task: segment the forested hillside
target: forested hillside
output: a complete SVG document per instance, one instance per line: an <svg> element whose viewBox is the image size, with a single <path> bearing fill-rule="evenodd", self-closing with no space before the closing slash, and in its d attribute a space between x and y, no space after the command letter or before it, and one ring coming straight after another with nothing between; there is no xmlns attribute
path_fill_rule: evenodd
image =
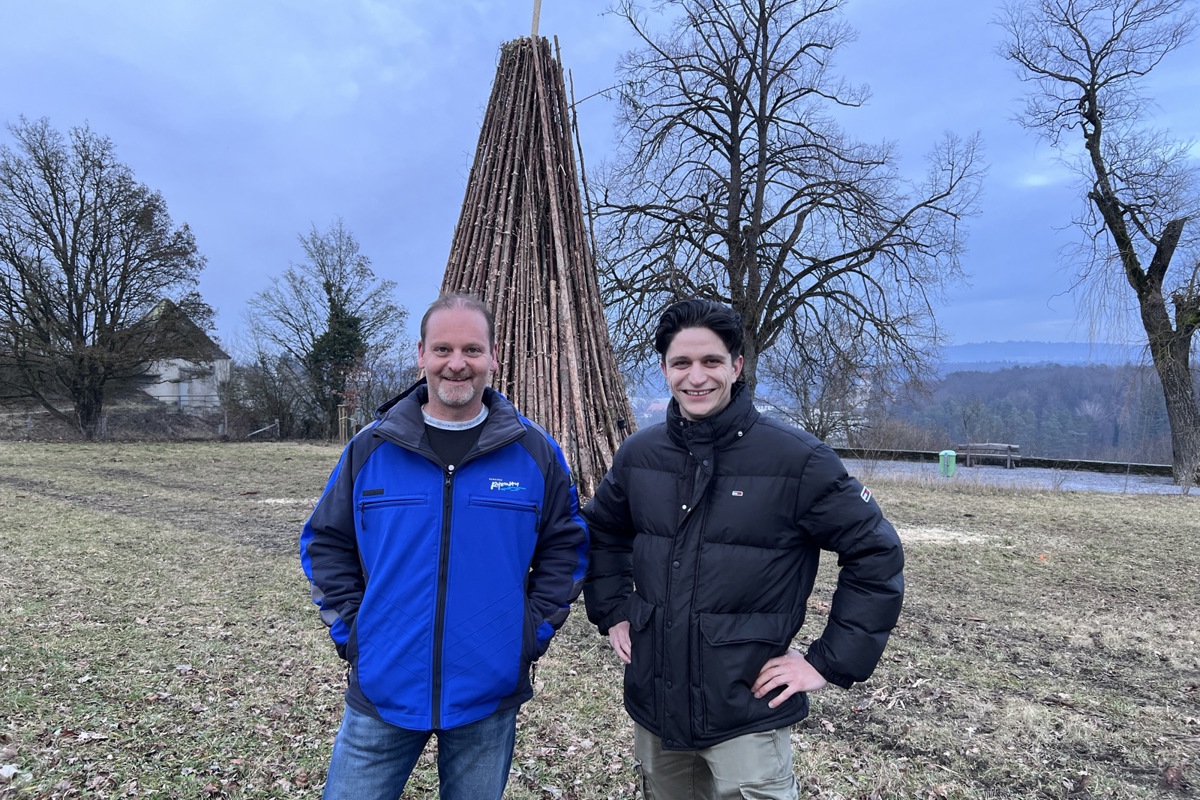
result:
<svg viewBox="0 0 1200 800"><path fill-rule="evenodd" d="M1015 367L996 371L962 371L950 373L929 394L899 402L890 408L887 416L950 446L967 441L1016 443L1024 455L1051 458L1066 458L1143 463L1171 463L1170 437L1162 393L1152 369L1139 366L1075 366L1043 365Z"/></svg>

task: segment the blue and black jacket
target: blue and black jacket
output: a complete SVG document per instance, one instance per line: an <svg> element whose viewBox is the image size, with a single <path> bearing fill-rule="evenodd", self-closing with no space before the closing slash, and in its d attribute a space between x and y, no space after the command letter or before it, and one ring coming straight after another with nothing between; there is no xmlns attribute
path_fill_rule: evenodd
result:
<svg viewBox="0 0 1200 800"><path fill-rule="evenodd" d="M490 409L477 442L458 466L445 465L427 444L421 408L429 393L423 381L379 409L380 418L357 435L345 449L300 537L301 562L338 652L350 665L347 705L397 726L415 730L448 729L474 722L532 697L529 667L545 650L579 593L586 570L587 536L569 469L558 446L543 429L521 416L502 395L486 387L483 401Z"/></svg>

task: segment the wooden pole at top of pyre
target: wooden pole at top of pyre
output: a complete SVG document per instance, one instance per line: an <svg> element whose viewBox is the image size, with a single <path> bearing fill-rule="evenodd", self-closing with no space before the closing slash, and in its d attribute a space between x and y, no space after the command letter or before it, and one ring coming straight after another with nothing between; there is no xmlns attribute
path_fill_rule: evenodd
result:
<svg viewBox="0 0 1200 800"><path fill-rule="evenodd" d="M523 414L547 429L563 448L582 497L590 497L613 459L614 450L634 426L630 406L609 338L579 186L563 71L546 38L533 36L504 43L441 290L471 293L482 298L495 313L500 367L492 382Z"/></svg>

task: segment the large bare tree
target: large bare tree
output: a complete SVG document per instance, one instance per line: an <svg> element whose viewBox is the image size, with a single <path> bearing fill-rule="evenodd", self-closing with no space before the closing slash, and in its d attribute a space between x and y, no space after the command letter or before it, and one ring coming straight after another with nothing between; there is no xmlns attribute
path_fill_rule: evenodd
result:
<svg viewBox="0 0 1200 800"><path fill-rule="evenodd" d="M1163 390L1172 434L1175 481L1189 487L1197 481L1200 464L1200 412L1189 362L1200 317L1200 261L1196 259L1195 234L1186 230L1200 209L1192 147L1148 126L1149 105L1142 94L1148 74L1191 37L1196 27L1195 0L1029 0L1006 5L1000 20L1008 36L1002 53L1019 66L1022 77L1032 85L1021 121L1055 146L1084 179L1086 206L1077 221L1087 238L1079 268L1079 285L1091 290L1094 297L1126 305L1131 290ZM1092 309L1113 309L1111 302L1089 303ZM1084 145L1077 157L1072 155L1072 145Z"/></svg>
<svg viewBox="0 0 1200 800"><path fill-rule="evenodd" d="M137 182L131 169L117 159L113 142L84 126L74 128L64 137L44 119L34 122L23 119L9 127L15 146L0 145L0 374L4 374L0 400L35 400L57 417L76 424L86 438L94 437L110 387L142 377L154 360L175 357L206 357L206 343L191 335L182 335L150 313L165 299L173 300L177 311L204 327L213 313L194 291L204 264L188 226L174 227L161 194Z"/></svg>
<svg viewBox="0 0 1200 800"><path fill-rule="evenodd" d="M790 329L788 341L805 343L832 318L846 321L871 343L860 348L892 363L916 365L938 338L931 306L948 282L959 278L964 218L974 212L982 169L978 141L947 135L930 153L925 170L904 174L892 143L862 143L843 132L836 118L865 102L868 92L837 77L831 66L834 54L855 35L842 16L843 0L659 0L651 16L633 0L622 0L614 10L631 25L640 45L620 63L620 142L596 205L602 224L602 279L617 342L628 345L627 360L645 355L654 317L670 300L693 295L727 303L742 314L746 331L745 379L756 384L758 357ZM665 33L652 29L650 20L667 19Z"/></svg>

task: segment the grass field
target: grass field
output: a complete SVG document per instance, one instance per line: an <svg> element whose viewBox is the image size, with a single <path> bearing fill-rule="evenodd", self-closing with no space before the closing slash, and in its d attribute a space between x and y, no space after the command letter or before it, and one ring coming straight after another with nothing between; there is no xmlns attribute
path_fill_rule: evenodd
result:
<svg viewBox="0 0 1200 800"><path fill-rule="evenodd" d="M336 458L336 448L301 444L0 445L0 783L0 798L146 797L179 798L318 797L341 708L342 670L311 603L296 555L297 533ZM878 480L871 487L906 545L908 596L901 622L873 679L848 691L829 689L814 696L814 713L792 733L803 798L1200 798L1200 497L1176 495L1110 495ZM510 798L632 798L631 727L620 703L620 669L605 640L587 628L581 609L570 619L537 670L538 696L522 710ZM404 797L436 798L436 780L428 752ZM805 635L819 631L834 572L826 564Z"/></svg>

